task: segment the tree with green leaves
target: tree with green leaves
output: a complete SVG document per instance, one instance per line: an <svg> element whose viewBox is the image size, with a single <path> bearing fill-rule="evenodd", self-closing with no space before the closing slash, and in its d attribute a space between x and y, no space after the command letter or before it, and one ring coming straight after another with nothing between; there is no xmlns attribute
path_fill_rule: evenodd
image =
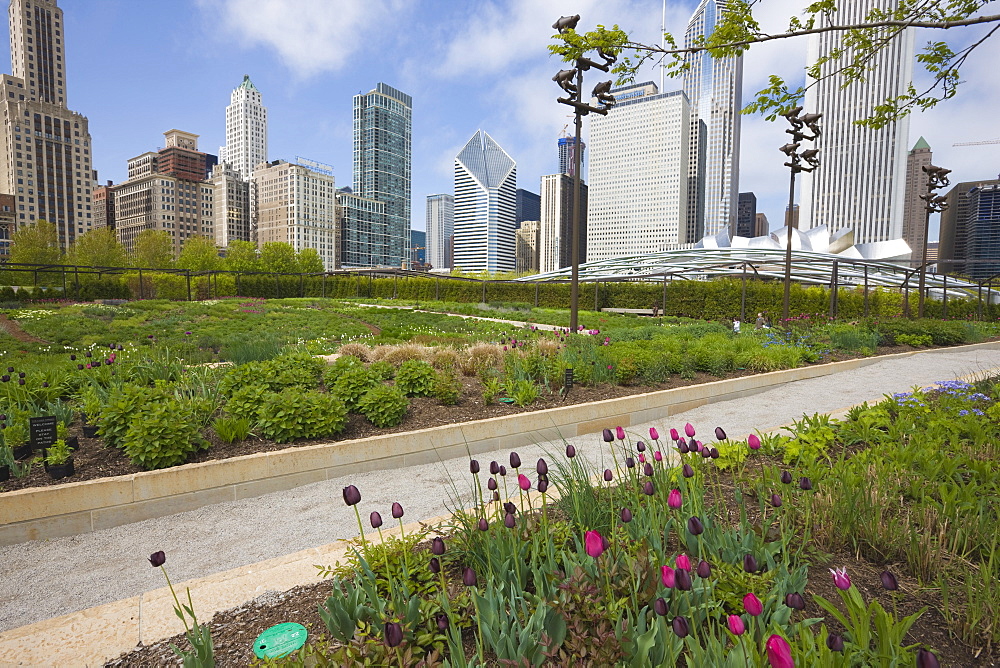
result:
<svg viewBox="0 0 1000 668"><path fill-rule="evenodd" d="M124 267L128 265L127 254L123 246L119 243L114 229L107 227L93 229L76 238L67 255L67 263L80 266L119 267Z"/></svg>
<svg viewBox="0 0 1000 668"><path fill-rule="evenodd" d="M174 262L173 243L167 231L144 230L136 237L132 254L133 265L139 268L146 268L161 269L172 268Z"/></svg>
<svg viewBox="0 0 1000 668"><path fill-rule="evenodd" d="M62 254L59 244L57 229L54 224L39 219L36 223L19 227L11 236L10 262L14 263L35 264L62 264Z"/></svg>
<svg viewBox="0 0 1000 668"><path fill-rule="evenodd" d="M303 248L297 254L296 260L300 272L309 273L320 273L326 271L323 262L318 252L315 248Z"/></svg>
<svg viewBox="0 0 1000 668"><path fill-rule="evenodd" d="M260 271L260 260L257 246L254 242L234 240L229 242L227 249L224 266L228 271L249 272Z"/></svg>
<svg viewBox="0 0 1000 668"><path fill-rule="evenodd" d="M222 268L223 262L219 256L215 241L205 236L198 235L186 239L176 262L176 267L193 271L208 271Z"/></svg>
<svg viewBox="0 0 1000 668"><path fill-rule="evenodd" d="M299 268L295 249L289 244L285 242L267 242L261 247L260 258L260 266L262 271L281 273L295 273L299 272Z"/></svg>
<svg viewBox="0 0 1000 668"><path fill-rule="evenodd" d="M597 50L620 58L611 72L618 76L618 85L632 82L641 66L652 61L662 61L668 76L679 76L692 66L692 55L706 51L716 58L741 56L756 44L823 33L841 34L840 44L806 67L806 84L796 86L773 74L767 87L756 93L743 113L763 113L770 120L800 104L807 90L823 79L836 76L849 84L865 81L871 76L876 55L890 46L894 38L907 28L925 28L945 31L985 24L989 30L959 46L943 41L929 41L915 59L931 77L931 84L922 92L910 84L904 93L875 104L868 117L857 122L877 129L908 114L914 109L925 110L955 96L961 83L960 70L970 55L1000 29L1000 14L978 15L993 0L895 0L889 9L872 8L862 22L850 24L838 22L838 5L859 0L817 0L808 5L800 15L789 18L787 30L773 34L764 32L752 12L760 0L728 0L726 10L722 12L712 33L697 37L680 48L672 34L664 33L662 46L633 41L617 24L610 29L598 25L595 31L576 33L574 25L554 36L550 51L571 63Z"/></svg>

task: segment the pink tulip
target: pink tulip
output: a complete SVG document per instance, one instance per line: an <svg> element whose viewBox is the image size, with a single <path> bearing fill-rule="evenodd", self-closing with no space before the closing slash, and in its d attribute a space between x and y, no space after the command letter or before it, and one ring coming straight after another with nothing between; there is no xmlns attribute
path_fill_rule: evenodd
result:
<svg viewBox="0 0 1000 668"><path fill-rule="evenodd" d="M677 569L685 570L690 572L691 568L690 558L685 554L680 554L676 559L675 565Z"/></svg>
<svg viewBox="0 0 1000 668"><path fill-rule="evenodd" d="M851 582L849 576L847 575L846 568L841 568L839 569L829 569L832 575L834 583L840 590L848 590L851 586Z"/></svg>
<svg viewBox="0 0 1000 668"><path fill-rule="evenodd" d="M773 633L766 642L766 647L769 662L772 668L794 668L795 665L791 655L791 649L787 641L779 635Z"/></svg>
<svg viewBox="0 0 1000 668"><path fill-rule="evenodd" d="M675 584L675 570L667 566L661 566L661 578L665 587L670 588L674 588Z"/></svg>
<svg viewBox="0 0 1000 668"><path fill-rule="evenodd" d="M598 558L603 552L605 548L603 539L599 532L595 531L587 531L585 534L585 550L588 555L594 558Z"/></svg>
<svg viewBox="0 0 1000 668"><path fill-rule="evenodd" d="M531 483L529 479L523 474L518 474L518 483L521 490L528 491L531 487Z"/></svg>
<svg viewBox="0 0 1000 668"><path fill-rule="evenodd" d="M675 510L680 508L682 504L682 499L681 492L677 489L672 489L668 495L667 503L668 507Z"/></svg>
<svg viewBox="0 0 1000 668"><path fill-rule="evenodd" d="M626 436L624 429L620 426L617 426L615 429L616 436L618 440L624 441Z"/></svg>
<svg viewBox="0 0 1000 668"><path fill-rule="evenodd" d="M748 445L751 449L756 450L760 449L761 445L759 437L755 434L748 435Z"/></svg>
<svg viewBox="0 0 1000 668"><path fill-rule="evenodd" d="M743 604L747 613L754 617L761 615L763 611L763 603L752 593L748 593L743 599Z"/></svg>
<svg viewBox="0 0 1000 668"><path fill-rule="evenodd" d="M650 439L656 441L658 441L659 437L658 430L654 427L650 427L649 430Z"/></svg>
<svg viewBox="0 0 1000 668"><path fill-rule="evenodd" d="M662 461L662 454L660 451L656 451L655 453L654 451L654 457L655 461L659 462Z"/></svg>
<svg viewBox="0 0 1000 668"><path fill-rule="evenodd" d="M639 463L645 463L645 458L644 454L640 453L638 456L638 459Z"/></svg>
<svg viewBox="0 0 1000 668"><path fill-rule="evenodd" d="M689 438L695 436L695 428L690 423L686 423L684 428L686 436Z"/></svg>
<svg viewBox="0 0 1000 668"><path fill-rule="evenodd" d="M742 635L745 631L745 625L741 616L735 615L729 615L727 619L727 624L730 632L737 636Z"/></svg>

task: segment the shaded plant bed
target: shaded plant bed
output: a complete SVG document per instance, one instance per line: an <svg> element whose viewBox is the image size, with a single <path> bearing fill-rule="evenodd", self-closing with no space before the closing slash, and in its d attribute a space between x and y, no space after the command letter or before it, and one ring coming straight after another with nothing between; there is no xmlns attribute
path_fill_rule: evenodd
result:
<svg viewBox="0 0 1000 668"><path fill-rule="evenodd" d="M483 401L481 384L475 377L461 377L463 389L461 401L454 405L441 405L434 397L411 397L406 417L400 425L390 428L377 428L361 415L349 413L345 430L334 437L299 440L292 443L279 443L254 437L233 443L225 443L210 429L203 430L203 436L210 444L210 448L193 452L187 463L198 463L304 446L418 430L521 413L617 398L753 375L750 371L742 370L720 376L697 372L691 380L671 375L669 382L652 385L636 385L626 386L606 384L591 386L575 385L567 396L542 394L530 405L521 407L511 404ZM69 430L70 435L79 437L80 447L74 454L75 472L71 477L56 481L46 475L40 462L33 464L27 475L0 483L0 493L23 489L91 480L143 472L143 468L131 462L121 449L106 446L102 438L85 436L78 420ZM910 345L879 348L880 355L888 355L915 350ZM832 362L864 358L864 355L839 353L824 362Z"/></svg>

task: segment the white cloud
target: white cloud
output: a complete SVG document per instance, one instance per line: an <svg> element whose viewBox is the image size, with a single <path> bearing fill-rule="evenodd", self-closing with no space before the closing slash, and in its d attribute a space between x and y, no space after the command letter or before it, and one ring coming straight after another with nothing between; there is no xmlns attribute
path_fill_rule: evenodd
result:
<svg viewBox="0 0 1000 668"><path fill-rule="evenodd" d="M274 50L284 65L298 77L305 78L327 71L335 71L344 68L362 47L374 47L373 40L385 32L384 25L399 20L395 14L405 6L402 0L197 0L202 9L227 33L242 41L245 46L263 46Z"/></svg>

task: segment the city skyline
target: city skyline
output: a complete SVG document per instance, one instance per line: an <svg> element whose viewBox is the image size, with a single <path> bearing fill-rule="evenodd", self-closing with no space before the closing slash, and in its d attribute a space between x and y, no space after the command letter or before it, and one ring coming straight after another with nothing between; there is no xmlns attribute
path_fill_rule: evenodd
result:
<svg viewBox="0 0 1000 668"><path fill-rule="evenodd" d="M540 6L523 0L498 5L484 1L457 12L449 2L417 2L401 7L381 2L345 2L340 13L322 11L323 3L301 0L297 16L287 0L180 0L170 3L134 3L121 0L62 0L67 36L67 74L72 90L71 106L89 119L99 180L124 181L126 161L166 128L178 127L201 135L203 147L225 144L223 112L234 85L247 73L265 96L269 107L270 159L309 157L332 163L339 184L351 182L351 98L381 80L414 96L412 226L422 228L426 195L450 190L453 157L478 126L493 135L518 163L522 183L533 190L541 175L557 171L552 146L569 119L555 100L558 90L549 78L562 64L545 53L555 16L581 12L584 26L619 24L639 41L658 42L661 4L657 1L585 0ZM935 148L935 162L957 170L953 180L975 180L997 175L1000 146L951 147L951 143L995 138L997 134L981 110L1000 101L989 62L1000 57L999 40L991 40L967 62L958 97L927 113L913 115L908 145L922 134ZM740 190L756 192L760 209L774 222L783 217L787 173L777 149L784 141L783 127L753 115L743 118ZM744 98L762 86L771 72L796 80L805 63L805 39L754 46L744 58ZM777 2L758 9L763 31L778 31L799 7L793 2ZM698 3L691 1L668 6L667 29L679 37ZM148 40L143 25L158 25L158 40ZM149 62L174 63L150 75ZM666 78L664 90L680 89L680 80ZM185 90L185 95L163 96L166 88ZM660 75L652 68L640 77L658 80ZM916 34L919 45L931 36L925 30Z"/></svg>

